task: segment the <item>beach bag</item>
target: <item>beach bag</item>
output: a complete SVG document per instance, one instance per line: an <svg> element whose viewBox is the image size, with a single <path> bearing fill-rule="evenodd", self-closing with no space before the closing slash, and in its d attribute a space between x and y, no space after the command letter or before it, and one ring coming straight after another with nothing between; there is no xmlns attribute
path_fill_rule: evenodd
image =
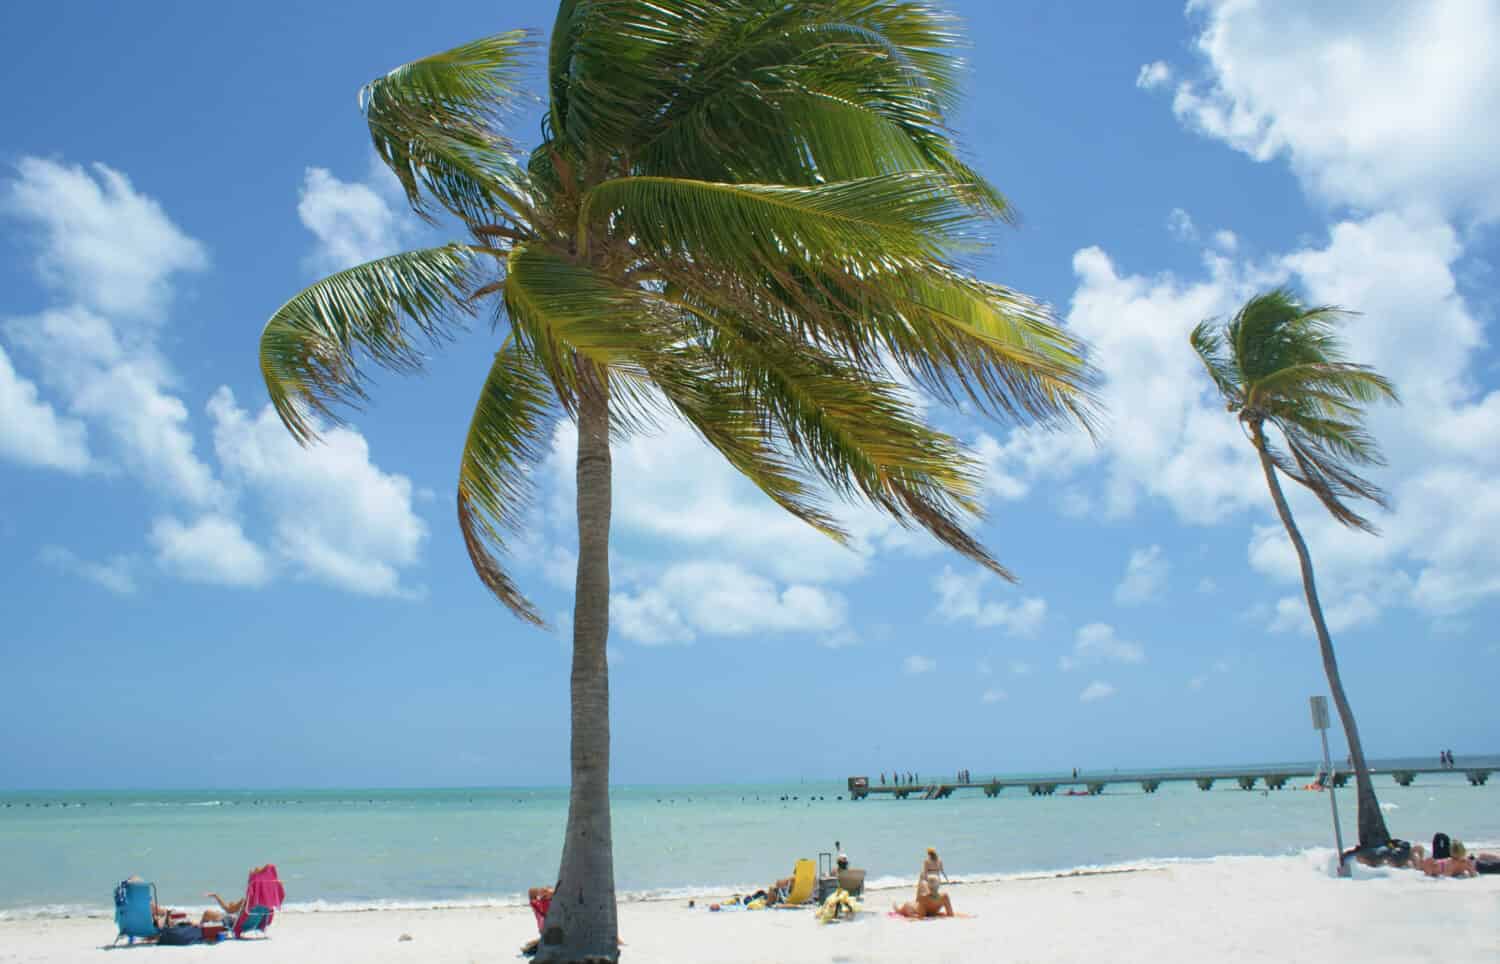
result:
<svg viewBox="0 0 1500 964"><path fill-rule="evenodd" d="M158 945L181 946L196 944L202 942L202 932L199 927L187 924L181 924L161 930L157 941Z"/></svg>

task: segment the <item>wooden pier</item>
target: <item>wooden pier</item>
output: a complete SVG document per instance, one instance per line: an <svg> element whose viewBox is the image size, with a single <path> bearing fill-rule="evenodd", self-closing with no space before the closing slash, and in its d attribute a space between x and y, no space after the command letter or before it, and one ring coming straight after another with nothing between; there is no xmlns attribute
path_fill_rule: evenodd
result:
<svg viewBox="0 0 1500 964"><path fill-rule="evenodd" d="M995 797L1007 788L1025 788L1031 796L1051 796L1063 787L1067 795L1098 795L1109 785L1136 784L1147 794L1156 792L1164 782L1194 782L1200 790L1211 790L1216 783L1233 781L1241 790L1282 790L1292 781L1314 782L1321 773L1316 767L1282 768L1251 767L1234 769L1113 772L1107 774L1081 773L1077 775L998 777L985 781L871 785L868 777L848 777L850 800L859 800L874 795L886 795L896 798L943 799L960 790L981 790L986 797ZM1484 786L1498 766L1479 767L1371 768L1371 776L1388 775L1400 786L1410 786L1418 775L1462 772L1473 787ZM1335 768L1331 775L1323 775L1335 787L1343 788L1354 774L1350 768Z"/></svg>

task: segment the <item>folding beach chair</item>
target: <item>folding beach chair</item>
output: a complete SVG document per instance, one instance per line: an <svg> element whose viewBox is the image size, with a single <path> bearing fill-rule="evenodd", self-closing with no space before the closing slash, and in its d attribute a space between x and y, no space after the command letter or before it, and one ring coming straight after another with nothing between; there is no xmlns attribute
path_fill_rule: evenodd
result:
<svg viewBox="0 0 1500 964"><path fill-rule="evenodd" d="M115 891L115 920L118 932L113 944L126 937L131 945L138 938L156 938L160 934L151 910L157 900L154 885L136 878L120 882Z"/></svg>
<svg viewBox="0 0 1500 964"><path fill-rule="evenodd" d="M259 931L262 937L267 937L266 931L285 898L285 890L279 879L275 865L269 864L251 871L247 883L246 895L240 910L229 925L234 938L241 938L253 931Z"/></svg>
<svg viewBox="0 0 1500 964"><path fill-rule="evenodd" d="M789 890L783 894L778 906L792 906L804 904L812 899L816 881L817 865L813 859L798 859L794 867L793 882Z"/></svg>

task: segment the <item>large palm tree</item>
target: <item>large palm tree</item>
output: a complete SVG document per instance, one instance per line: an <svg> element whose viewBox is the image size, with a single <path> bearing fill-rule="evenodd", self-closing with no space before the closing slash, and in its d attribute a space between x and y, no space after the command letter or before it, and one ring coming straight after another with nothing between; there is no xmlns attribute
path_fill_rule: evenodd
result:
<svg viewBox="0 0 1500 964"><path fill-rule="evenodd" d="M1310 554L1287 503L1277 475L1282 474L1311 491L1339 523L1374 534L1375 528L1349 505L1363 499L1384 506L1382 490L1359 474L1364 468L1384 464L1377 444L1364 428L1365 406L1381 400L1398 401L1393 384L1368 366L1347 362L1335 329L1349 313L1332 306L1308 307L1287 289L1276 289L1251 298L1226 325L1207 320L1196 326L1189 338L1231 413L1235 413L1257 452L1274 505L1298 556L1306 600L1318 640L1323 665L1354 764L1357 789L1359 845L1363 848L1380 847L1390 839L1374 792L1356 722L1343 686L1332 642L1319 601ZM1267 425L1279 432L1283 447L1268 437Z"/></svg>
<svg viewBox="0 0 1500 964"><path fill-rule="evenodd" d="M1090 371L1077 344L1035 300L967 274L958 259L974 251L986 226L1011 215L1006 200L958 157L944 122L956 95L955 24L935 9L905 0L562 0L547 52L547 102L540 145L523 155L501 129L522 100L517 81L531 43L523 33L500 34L404 65L364 87L361 103L377 153L400 180L415 211L463 230L464 240L363 263L314 284L277 310L261 335L260 362L272 403L292 435L306 443L343 405L363 400L367 363L409 372L485 303L505 329L468 428L457 481L457 520L479 579L522 620L542 622L502 563L506 534L520 527L535 465L559 416L577 421L578 562L573 624L571 794L557 893L546 921L541 959L615 960L617 948L608 787L609 735L607 662L612 439L678 417L781 507L837 540L845 538L827 497L865 501L1007 578L1009 574L964 526L979 507L980 467L956 439L927 425L905 381L950 404L964 399L992 415L1045 425L1088 418Z"/></svg>

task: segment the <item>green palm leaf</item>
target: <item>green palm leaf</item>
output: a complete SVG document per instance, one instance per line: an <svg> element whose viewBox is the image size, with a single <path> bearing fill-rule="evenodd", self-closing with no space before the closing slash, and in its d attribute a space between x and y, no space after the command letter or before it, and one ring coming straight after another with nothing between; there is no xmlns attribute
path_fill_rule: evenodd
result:
<svg viewBox="0 0 1500 964"><path fill-rule="evenodd" d="M684 253L722 265L782 269L788 262L819 262L836 258L868 265L940 257L966 240L960 229L972 223L972 215L954 192L952 179L938 172L908 172L807 187L707 182L679 178L633 177L605 181L585 195L579 214L579 251L586 254L592 226L610 226L611 236L630 238L634 247L648 257L671 258Z"/></svg>
<svg viewBox="0 0 1500 964"><path fill-rule="evenodd" d="M531 45L524 31L514 31L474 41L396 68L362 88L360 100L376 152L398 178L414 211L430 217L423 191L460 217L485 224L502 212L526 212L530 209L523 171L514 159L514 150L501 132L503 121L521 95L518 83L526 52Z"/></svg>
<svg viewBox="0 0 1500 964"><path fill-rule="evenodd" d="M462 245L448 245L393 255L347 269L314 284L283 304L267 323L260 338L260 367L271 401L284 424L299 441L306 442L316 435L308 415L315 412L337 423L336 403L356 404L364 399L361 357L398 372L420 369L425 346L462 330L470 309L468 294L478 283L482 266L471 249Z"/></svg>
<svg viewBox="0 0 1500 964"><path fill-rule="evenodd" d="M522 512L532 496L532 470L546 455L552 396L547 381L517 343L510 342L497 352L472 416L462 452L457 493L457 512L460 529L474 569L488 589L517 616L538 626L544 622L499 561L504 549L503 530L520 531Z"/></svg>
<svg viewBox="0 0 1500 964"><path fill-rule="evenodd" d="M641 352L656 345L653 322L642 292L616 284L600 272L540 243L517 244L508 254L503 303L518 336L553 381L565 404L570 405L579 383L574 354L587 358L604 369L631 364Z"/></svg>

